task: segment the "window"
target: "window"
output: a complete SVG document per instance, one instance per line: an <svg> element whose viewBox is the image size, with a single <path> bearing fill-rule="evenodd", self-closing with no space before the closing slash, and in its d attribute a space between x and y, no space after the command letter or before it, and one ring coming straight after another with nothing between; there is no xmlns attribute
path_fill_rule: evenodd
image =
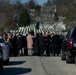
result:
<svg viewBox="0 0 76 75"><path fill-rule="evenodd" d="M4 40L2 39L0 39L0 43L4 43Z"/></svg>
<svg viewBox="0 0 76 75"><path fill-rule="evenodd" d="M75 28L72 35L73 38L76 38L76 28Z"/></svg>

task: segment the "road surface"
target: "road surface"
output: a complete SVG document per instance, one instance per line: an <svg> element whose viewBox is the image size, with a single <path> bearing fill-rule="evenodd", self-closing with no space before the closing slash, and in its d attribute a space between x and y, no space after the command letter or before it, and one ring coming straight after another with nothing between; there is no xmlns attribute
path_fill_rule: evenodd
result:
<svg viewBox="0 0 76 75"><path fill-rule="evenodd" d="M42 56L44 57L32 56L23 56L21 57L11 57L10 59L10 63L9 64L4 66L4 69L2 75L76 75L76 67L74 63L70 64L66 64L66 62L65 61L61 61L60 57L55 57L49 56L51 57Z"/></svg>

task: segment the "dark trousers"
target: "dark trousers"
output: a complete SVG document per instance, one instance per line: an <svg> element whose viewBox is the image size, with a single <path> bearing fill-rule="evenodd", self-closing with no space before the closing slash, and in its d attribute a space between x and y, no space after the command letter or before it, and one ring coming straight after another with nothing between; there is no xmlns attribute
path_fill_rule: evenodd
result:
<svg viewBox="0 0 76 75"><path fill-rule="evenodd" d="M42 46L44 45L40 46L40 56L43 56L44 50L44 46Z"/></svg>
<svg viewBox="0 0 76 75"><path fill-rule="evenodd" d="M27 47L24 47L24 55L27 56L28 56L28 51Z"/></svg>
<svg viewBox="0 0 76 75"><path fill-rule="evenodd" d="M15 46L13 48L13 56L18 56L18 48L19 47Z"/></svg>
<svg viewBox="0 0 76 75"><path fill-rule="evenodd" d="M12 56L13 54L13 48L9 48L9 56Z"/></svg>
<svg viewBox="0 0 76 75"><path fill-rule="evenodd" d="M55 57L55 54L59 55L59 49L56 45L54 48L53 46L53 54Z"/></svg>
<svg viewBox="0 0 76 75"><path fill-rule="evenodd" d="M18 48L18 55L22 55L23 51L22 52L22 48Z"/></svg>
<svg viewBox="0 0 76 75"><path fill-rule="evenodd" d="M50 56L50 54L49 45L45 45L46 55L46 56Z"/></svg>

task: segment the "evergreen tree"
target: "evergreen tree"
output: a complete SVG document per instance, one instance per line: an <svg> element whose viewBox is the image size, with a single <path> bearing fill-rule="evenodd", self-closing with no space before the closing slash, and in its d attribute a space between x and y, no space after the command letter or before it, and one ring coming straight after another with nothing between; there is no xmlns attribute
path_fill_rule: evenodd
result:
<svg viewBox="0 0 76 75"><path fill-rule="evenodd" d="M27 10L26 9L22 9L21 12L19 20L19 26L22 26L20 27L25 26L26 26L30 24L31 20L30 15L29 15Z"/></svg>

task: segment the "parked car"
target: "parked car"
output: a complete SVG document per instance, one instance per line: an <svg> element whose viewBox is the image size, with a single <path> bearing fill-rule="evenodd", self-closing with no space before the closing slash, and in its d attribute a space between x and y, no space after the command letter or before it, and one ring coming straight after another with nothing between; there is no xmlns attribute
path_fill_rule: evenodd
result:
<svg viewBox="0 0 76 75"><path fill-rule="evenodd" d="M65 52L66 56L66 63L71 63L74 59L76 65L76 27L72 27L74 28L71 28L68 32L66 36L66 46L65 51L66 53Z"/></svg>
<svg viewBox="0 0 76 75"><path fill-rule="evenodd" d="M3 54L1 44L0 46L0 72L2 72L3 68Z"/></svg>
<svg viewBox="0 0 76 75"><path fill-rule="evenodd" d="M2 38L2 36L0 36L0 44L2 48L3 56L3 61L7 63L9 62L9 47L7 43L5 43L5 42Z"/></svg>

